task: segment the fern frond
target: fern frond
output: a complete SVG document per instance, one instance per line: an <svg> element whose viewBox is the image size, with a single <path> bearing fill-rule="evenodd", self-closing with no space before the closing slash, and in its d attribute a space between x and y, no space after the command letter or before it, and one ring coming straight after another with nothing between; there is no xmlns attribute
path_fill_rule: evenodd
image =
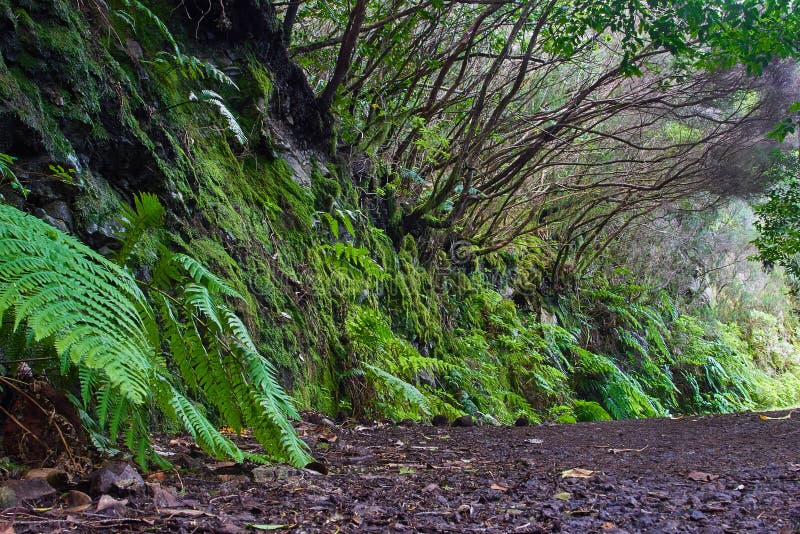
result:
<svg viewBox="0 0 800 534"><path fill-rule="evenodd" d="M143 234L147 231L161 227L166 211L155 194L148 193L141 193L134 196L134 207L124 204L122 205L123 213L121 220L124 230L121 240L121 247L115 257L117 264L124 265L131 253Z"/></svg>
<svg viewBox="0 0 800 534"><path fill-rule="evenodd" d="M217 305L209 290L205 287L198 284L191 283L187 285L184 290L184 296L185 302L194 307L204 317L212 322L217 327L217 332L221 333L223 329L222 323L217 314Z"/></svg>
<svg viewBox="0 0 800 534"><path fill-rule="evenodd" d="M368 364L361 364L365 369L382 383L395 392L401 394L405 400L422 411L424 414L430 415L430 407L424 394L411 384L378 367Z"/></svg>
<svg viewBox="0 0 800 534"><path fill-rule="evenodd" d="M146 306L145 297L127 273L78 242L36 218L4 204L0 209L0 281L5 282L0 294L0 317L9 309L14 309L16 324L28 323L38 341L51 338L59 354L69 353L72 361L103 372L125 397L136 405L148 398L148 382L152 372L154 349L149 343L150 335L143 319L136 306Z"/></svg>
<svg viewBox="0 0 800 534"><path fill-rule="evenodd" d="M225 457L233 459L238 462L242 461L244 457L242 452L232 441L221 434L196 407L173 387L171 391L171 397L169 404L177 418L182 421L185 427L201 447L218 457Z"/></svg>
<svg viewBox="0 0 800 534"><path fill-rule="evenodd" d="M223 98L218 94L213 91L205 89L198 94L191 92L188 100L193 101L205 102L214 107L225 120L228 129L233 133L239 144L243 146L247 144L247 138L238 122L225 104Z"/></svg>
<svg viewBox="0 0 800 534"><path fill-rule="evenodd" d="M244 301L244 298L223 280L212 273L203 265L195 259L185 254L176 254L172 257L172 261L184 269L185 272L198 284L207 288L213 294L221 293Z"/></svg>
<svg viewBox="0 0 800 534"><path fill-rule="evenodd" d="M148 21L155 25L161 34L168 42L171 45L177 56L181 55L178 45L170 30L166 26L160 18L139 0L124 0L124 6L134 8L145 16Z"/></svg>

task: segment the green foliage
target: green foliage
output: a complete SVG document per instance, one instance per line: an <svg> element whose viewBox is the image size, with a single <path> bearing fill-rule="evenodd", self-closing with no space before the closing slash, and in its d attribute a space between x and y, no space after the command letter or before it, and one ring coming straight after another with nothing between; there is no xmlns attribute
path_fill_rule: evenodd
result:
<svg viewBox="0 0 800 534"><path fill-rule="evenodd" d="M445 373L454 370L455 366L441 360L423 356L409 343L394 334L383 316L371 309L357 306L349 313L345 326L345 331L358 364L365 372L376 392L378 406L387 415L397 417L401 415L417 417L430 414L429 394L424 393L417 386L422 375L431 376L435 373Z"/></svg>
<svg viewBox="0 0 800 534"><path fill-rule="evenodd" d="M586 401L578 399L573 400L573 406L575 417L578 422L586 422L611 420L611 417L605 409L597 403L593 401Z"/></svg>
<svg viewBox="0 0 800 534"><path fill-rule="evenodd" d="M129 273L58 230L11 207L0 205L0 278L5 286L0 296L0 314L14 326L3 330L12 335L26 324L35 342L54 346L63 372L76 368L81 384L81 400L85 414L92 410L100 429L108 431L113 441L118 433L124 430L126 443L141 464L158 459L149 446L149 420L152 407L183 424L203 448L218 456L242 460L243 454L232 442L220 434L198 407L178 390L178 383L185 382L190 391L217 407L223 420L238 430L250 425L272 458L303 465L310 459L306 447L296 436L288 418L298 416L290 398L277 382L272 364L259 353L240 319L222 298L238 294L191 257L164 252L152 279L161 283L149 289L158 310L158 321L149 301ZM141 195L127 215L126 232L129 239L137 239L147 226L159 222L164 210L153 196ZM170 348L168 356L160 353L162 338ZM169 360L180 370L180 379L170 371ZM123 244L123 250L132 250L133 245Z"/></svg>
<svg viewBox="0 0 800 534"><path fill-rule="evenodd" d="M364 248L356 247L349 243L343 242L337 242L334 246L323 245L322 248L329 256L336 266L348 270L362 273L367 279L373 279L378 281L386 279L388 275L380 267L370 256L370 252Z"/></svg>
<svg viewBox="0 0 800 534"><path fill-rule="evenodd" d="M774 165L771 170L775 184L768 194L766 201L756 206L754 210L758 218L755 225L760 234L754 241L759 250L758 259L762 261L767 268L779 264L795 279L800 278L800 210L800 165L797 154L785 155L782 160Z"/></svg>
<svg viewBox="0 0 800 534"><path fill-rule="evenodd" d="M194 56L184 54L172 33L161 18L139 0L124 0L124 5L142 15L146 21L156 27L161 36L166 40L172 49L172 52L159 52L153 63L166 79L174 82L181 78L189 80L198 80L211 79L223 85L227 85L238 88L232 79L221 71L211 63L200 59ZM129 13L118 9L114 14L136 31L135 18Z"/></svg>
<svg viewBox="0 0 800 534"><path fill-rule="evenodd" d="M161 227L166 212L158 199L154 194L142 193L135 196L133 207L123 203L122 208L123 213L120 219L123 227L123 233L120 237L122 245L116 256L116 262L122 266L127 262L134 248L140 241L144 233Z"/></svg>
<svg viewBox="0 0 800 534"><path fill-rule="evenodd" d="M11 168L13 165L16 158L4 153L0 153L0 186L6 181L11 185L12 189L19 191L23 196L27 196L29 190L21 184Z"/></svg>
<svg viewBox="0 0 800 534"><path fill-rule="evenodd" d="M243 146L247 144L247 139L241 127L231 112L224 103L223 99L219 94L205 88L198 93L190 92L189 96L189 100L193 102L204 102L209 104L215 108L225 121L228 130L232 132L239 144Z"/></svg>

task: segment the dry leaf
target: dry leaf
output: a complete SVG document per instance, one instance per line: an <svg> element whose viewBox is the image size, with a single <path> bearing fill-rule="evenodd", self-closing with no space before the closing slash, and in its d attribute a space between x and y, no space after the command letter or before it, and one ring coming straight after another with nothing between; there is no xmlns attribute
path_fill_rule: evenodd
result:
<svg viewBox="0 0 800 534"><path fill-rule="evenodd" d="M65 494L64 499L65 505L68 507L64 510L70 513L75 513L83 511L89 508L92 504L92 500L90 496L83 492L76 490L70 490Z"/></svg>
<svg viewBox="0 0 800 534"><path fill-rule="evenodd" d="M509 487L503 486L495 483L491 483L490 489L501 491L505 492L509 490Z"/></svg>
<svg viewBox="0 0 800 534"><path fill-rule="evenodd" d="M212 471L233 467L237 465L236 462L228 461L215 462L217 463L206 464L206 468Z"/></svg>
<svg viewBox="0 0 800 534"><path fill-rule="evenodd" d="M598 472L594 471L580 468L574 468L566 470L561 473L562 478L590 478Z"/></svg>
<svg viewBox="0 0 800 534"><path fill-rule="evenodd" d="M792 414L794 413L794 411L790 411L789 413L784 416L776 417L770 417L762 414L758 415L761 420L781 420L790 419Z"/></svg>
<svg viewBox="0 0 800 534"><path fill-rule="evenodd" d="M686 476L690 479L696 481L700 481L707 482L715 480L720 477L719 475L698 471L692 471Z"/></svg>
<svg viewBox="0 0 800 534"><path fill-rule="evenodd" d="M612 530L618 528L614 523L610 522L605 522L601 524L601 529L604 530Z"/></svg>
<svg viewBox="0 0 800 534"><path fill-rule="evenodd" d="M147 478L147 482L154 483L160 483L166 480L166 476L165 472L161 471L157 471L150 474Z"/></svg>
<svg viewBox="0 0 800 534"><path fill-rule="evenodd" d="M543 442L543 440L539 439L531 438L529 439L522 440L526 443L533 444L542 444Z"/></svg>
<svg viewBox="0 0 800 534"><path fill-rule="evenodd" d="M123 507L128 504L128 499L117 500L109 495L105 494L100 497L98 502L96 511L99 512L110 508Z"/></svg>
<svg viewBox="0 0 800 534"><path fill-rule="evenodd" d="M607 451L613 454L617 454L625 452L641 452L647 449L649 447L647 446L644 447L639 449L627 448L621 448L619 449L611 448Z"/></svg>
<svg viewBox="0 0 800 534"><path fill-rule="evenodd" d="M554 495L554 498L560 500L564 501L568 501L571 497L571 494L567 492L561 492Z"/></svg>
<svg viewBox="0 0 800 534"><path fill-rule="evenodd" d="M13 523L10 522L0 521L0 534L15 534L15 531L13 527Z"/></svg>

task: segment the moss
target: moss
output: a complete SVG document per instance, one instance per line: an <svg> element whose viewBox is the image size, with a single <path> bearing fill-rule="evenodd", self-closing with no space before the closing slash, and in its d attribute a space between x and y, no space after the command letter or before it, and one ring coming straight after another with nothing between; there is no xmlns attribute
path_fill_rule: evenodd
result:
<svg viewBox="0 0 800 534"><path fill-rule="evenodd" d="M57 159L65 160L69 154L75 153L72 146L60 129L56 120L45 105L37 85L30 80L17 69L10 70L0 67L0 98L8 108L14 110L21 122L38 134L42 143L47 151Z"/></svg>
<svg viewBox="0 0 800 534"><path fill-rule="evenodd" d="M574 409L575 419L580 422L603 421L612 419L606 410L596 402L592 401L585 401L577 399L573 401Z"/></svg>
<svg viewBox="0 0 800 534"><path fill-rule="evenodd" d="M321 172L315 168L311 178L312 187L312 191L314 198L314 206L316 210L328 213L331 212L335 200L341 196L342 192L341 187L336 180L323 176Z"/></svg>

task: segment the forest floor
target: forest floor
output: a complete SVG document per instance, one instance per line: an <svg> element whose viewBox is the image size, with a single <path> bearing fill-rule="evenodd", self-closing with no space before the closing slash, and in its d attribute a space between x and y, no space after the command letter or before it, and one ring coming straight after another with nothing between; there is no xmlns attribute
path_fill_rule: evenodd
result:
<svg viewBox="0 0 800 534"><path fill-rule="evenodd" d="M328 473L276 466L236 465L204 458L188 440L163 438L159 447L180 469L150 473L143 487L110 497L78 481L50 498L51 503L23 502L0 513L0 534L31 532L245 532L272 531L319 532L747 532L800 533L800 410L778 412L519 427L452 427L373 425L328 426L326 420L312 416L298 428ZM62 493L70 488L86 490L92 500L75 507L75 493ZM237 439L244 449L257 447L246 437Z"/></svg>

